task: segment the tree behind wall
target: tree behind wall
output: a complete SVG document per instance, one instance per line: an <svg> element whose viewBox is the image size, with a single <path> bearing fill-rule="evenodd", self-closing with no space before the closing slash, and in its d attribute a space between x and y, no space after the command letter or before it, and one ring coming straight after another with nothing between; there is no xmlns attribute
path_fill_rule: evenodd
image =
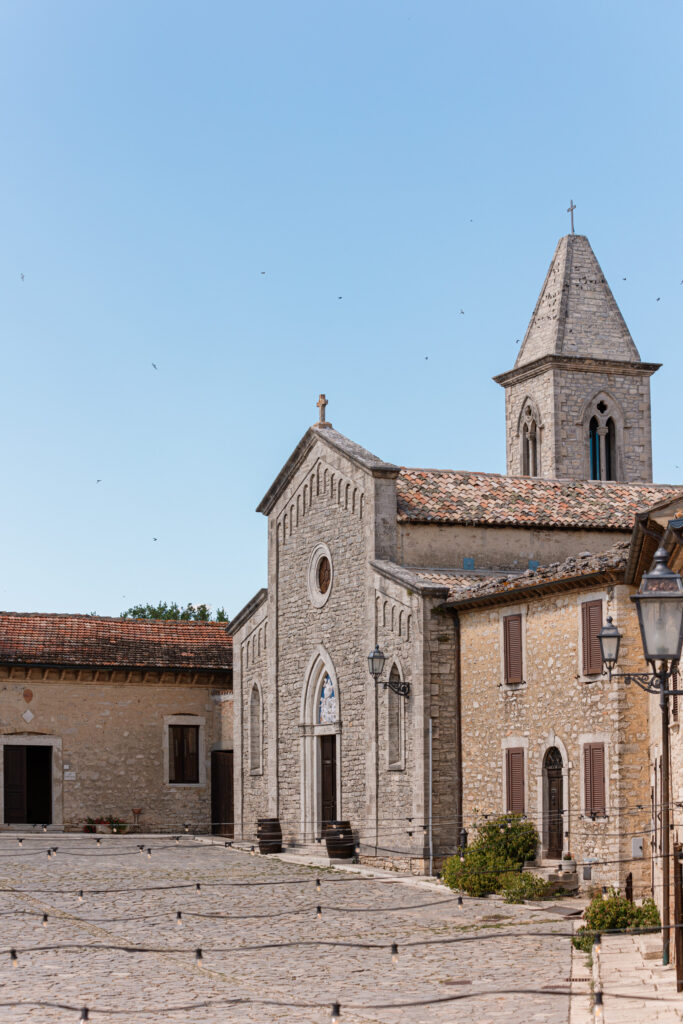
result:
<svg viewBox="0 0 683 1024"><path fill-rule="evenodd" d="M206 604L194 605L190 603L183 607L175 603L160 602L156 605L146 604L133 606L120 614L121 619L153 619L195 621L208 621L227 622L229 618L224 608L217 608L215 616Z"/></svg>

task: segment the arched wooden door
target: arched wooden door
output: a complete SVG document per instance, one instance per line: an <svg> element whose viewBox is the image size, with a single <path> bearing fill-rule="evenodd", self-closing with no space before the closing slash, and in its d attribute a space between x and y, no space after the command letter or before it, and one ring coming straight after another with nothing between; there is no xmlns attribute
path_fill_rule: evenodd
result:
<svg viewBox="0 0 683 1024"><path fill-rule="evenodd" d="M556 747L550 747L547 752L544 759L544 771L546 822L546 858L551 859L558 859L562 858L563 842L563 768L562 755Z"/></svg>

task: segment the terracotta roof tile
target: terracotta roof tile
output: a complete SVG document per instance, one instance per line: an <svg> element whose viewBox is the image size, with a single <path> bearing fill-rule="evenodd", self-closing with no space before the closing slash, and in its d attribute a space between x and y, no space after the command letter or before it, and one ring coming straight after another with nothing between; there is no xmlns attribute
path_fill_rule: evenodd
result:
<svg viewBox="0 0 683 1024"><path fill-rule="evenodd" d="M681 492L681 486L608 482L556 480L462 471L402 468L397 480L398 522L426 522L447 524L590 529L623 531L632 529L636 512Z"/></svg>
<svg viewBox="0 0 683 1024"><path fill-rule="evenodd" d="M232 665L232 638L226 634L225 623L161 620L127 619L82 615L0 612L0 663L13 664L70 665L112 667L117 666L155 668L186 668L212 670L229 670Z"/></svg>

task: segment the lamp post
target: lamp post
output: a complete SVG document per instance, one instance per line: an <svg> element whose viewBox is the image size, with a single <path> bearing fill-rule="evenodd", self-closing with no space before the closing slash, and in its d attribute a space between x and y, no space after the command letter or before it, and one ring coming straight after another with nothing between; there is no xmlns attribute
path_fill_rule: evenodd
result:
<svg viewBox="0 0 683 1024"><path fill-rule="evenodd" d="M662 546L655 553L650 571L644 574L639 591L631 596L631 600L636 604L644 656L651 669L650 673L627 673L617 675L628 684L633 682L648 693L658 693L661 713L662 753L661 783L662 789L662 875L663 895L662 910L663 966L669 963L670 900L669 757L669 696L683 694L683 690L669 688L668 684L676 674L683 644L683 581L678 573L673 572L667 565L669 554ZM611 680L619 655L621 636L610 616L598 635L603 663Z"/></svg>
<svg viewBox="0 0 683 1024"><path fill-rule="evenodd" d="M376 685L379 685L380 680L384 667L386 661L386 657L377 644L368 656L368 663L369 671L374 680ZM382 683L384 689L390 688L394 692L400 696L408 698L410 694L410 684L399 680L394 680L390 679Z"/></svg>

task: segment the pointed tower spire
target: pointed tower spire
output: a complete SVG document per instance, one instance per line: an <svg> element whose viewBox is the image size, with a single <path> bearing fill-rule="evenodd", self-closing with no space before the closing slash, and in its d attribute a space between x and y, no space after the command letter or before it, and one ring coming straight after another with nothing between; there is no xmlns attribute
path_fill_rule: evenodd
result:
<svg viewBox="0 0 683 1024"><path fill-rule="evenodd" d="M660 364L643 363L587 237L571 233L559 241L513 369L494 378L506 392L507 473L553 478L635 481L644 482L652 480L649 378Z"/></svg>
<svg viewBox="0 0 683 1024"><path fill-rule="evenodd" d="M516 361L515 368L550 354L610 359L628 362L640 362L640 356L586 235L568 234L559 241Z"/></svg>

